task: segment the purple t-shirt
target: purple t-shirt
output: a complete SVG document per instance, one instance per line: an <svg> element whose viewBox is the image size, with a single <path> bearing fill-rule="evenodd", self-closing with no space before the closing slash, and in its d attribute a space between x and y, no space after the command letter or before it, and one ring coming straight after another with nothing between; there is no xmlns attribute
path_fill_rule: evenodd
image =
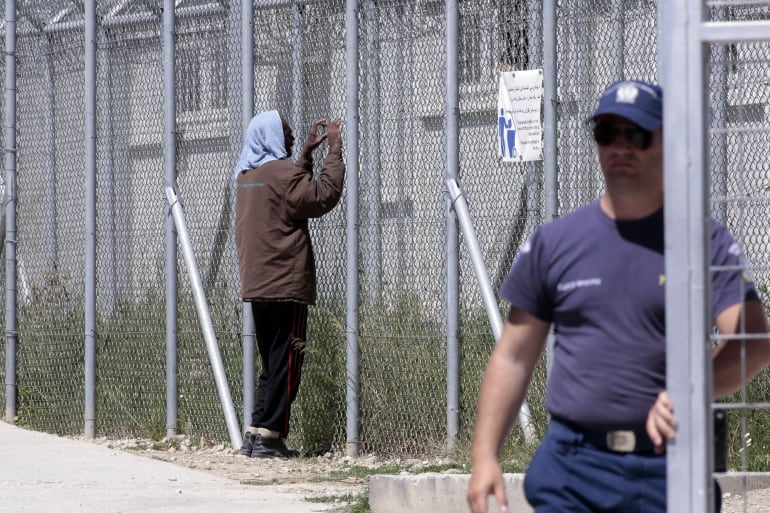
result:
<svg viewBox="0 0 770 513"><path fill-rule="evenodd" d="M542 320L553 324L556 338L546 397L546 408L552 415L594 430L643 429L647 414L659 392L665 388L665 291L663 210L636 221L615 221L602 212L598 200L541 228L523 245L499 294L516 307ZM758 296L747 271L731 270L712 273L712 314L714 318L727 307ZM739 245L725 227L712 220L712 266L745 265Z"/></svg>

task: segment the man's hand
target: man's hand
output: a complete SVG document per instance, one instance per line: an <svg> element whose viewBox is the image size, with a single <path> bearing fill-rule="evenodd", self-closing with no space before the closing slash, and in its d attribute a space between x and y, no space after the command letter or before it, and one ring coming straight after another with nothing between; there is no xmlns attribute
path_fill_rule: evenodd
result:
<svg viewBox="0 0 770 513"><path fill-rule="evenodd" d="M467 492L467 500L472 513L487 513L488 509L488 496L494 495L501 512L506 513L508 509L503 478L501 469L495 458L481 464L475 464L472 473Z"/></svg>
<svg viewBox="0 0 770 513"><path fill-rule="evenodd" d="M550 324L532 316L515 307L511 307L501 335L491 354L481 385L471 453L473 471L467 492L467 500L472 513L487 513L489 496L494 495L500 510L505 513L508 509L502 473L498 460L500 449L523 403L527 387L546 342Z"/></svg>
<svg viewBox="0 0 770 513"><path fill-rule="evenodd" d="M646 423L646 429L647 433L654 445L656 454L662 454L665 450L665 446L667 442L674 439L677 423L676 417L673 412L673 405L670 400L666 391L660 392L654 404L648 413L648 417Z"/></svg>
<svg viewBox="0 0 770 513"><path fill-rule="evenodd" d="M327 127L326 119L319 119L314 122L308 135L305 145L301 154L300 159L308 162L312 162L312 153L324 140L328 140L330 149L333 150L340 150L342 145L342 140L340 130L341 118L335 118L328 126L327 130L323 133L319 133L321 127Z"/></svg>
<svg viewBox="0 0 770 513"><path fill-rule="evenodd" d="M328 133L319 134L319 129L326 126L326 119L317 119L313 124L308 135L303 152L303 156L308 156L328 137Z"/></svg>
<svg viewBox="0 0 770 513"><path fill-rule="evenodd" d="M328 127L327 131L325 135L327 136L330 150L337 150L341 149L342 145L342 141L340 129L342 119L338 117L331 121Z"/></svg>

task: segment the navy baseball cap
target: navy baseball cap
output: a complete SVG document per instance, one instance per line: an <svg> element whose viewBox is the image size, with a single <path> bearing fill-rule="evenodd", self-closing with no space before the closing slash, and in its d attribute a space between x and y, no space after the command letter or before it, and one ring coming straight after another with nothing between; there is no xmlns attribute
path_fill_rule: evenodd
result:
<svg viewBox="0 0 770 513"><path fill-rule="evenodd" d="M612 114L620 116L647 130L654 130L662 124L662 89L656 84L635 80L624 80L613 83L606 88L600 97L596 110L588 121L594 120L601 115Z"/></svg>

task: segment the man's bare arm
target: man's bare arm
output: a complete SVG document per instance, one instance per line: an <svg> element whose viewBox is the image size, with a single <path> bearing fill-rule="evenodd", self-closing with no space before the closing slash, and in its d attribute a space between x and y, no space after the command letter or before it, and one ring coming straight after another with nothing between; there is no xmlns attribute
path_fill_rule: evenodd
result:
<svg viewBox="0 0 770 513"><path fill-rule="evenodd" d="M713 354L713 390L714 398L724 397L739 389L742 384L748 381L770 363L770 344L767 338L767 325L760 301L746 301L744 310L741 304L736 304L724 310L716 319L716 327L722 335L737 335L734 339L724 341ZM646 429L655 446L656 453L662 453L665 449L665 443L675 438L677 422L672 404L666 391L662 391L648 414ZM747 340L745 344L745 370L742 366L744 352L741 334L766 335L757 339ZM740 316L744 312L744 319Z"/></svg>
<svg viewBox="0 0 770 513"><path fill-rule="evenodd" d="M468 502L473 513L485 513L487 509L487 498L494 494L502 512L507 510L507 501L500 468L497 459L502 445L514 422L525 397L527 388L548 334L549 324L527 314L515 308L511 308L501 336L489 360L482 383L480 394L472 448L472 475L467 494Z"/></svg>
<svg viewBox="0 0 770 513"><path fill-rule="evenodd" d="M719 398L733 393L770 363L770 344L767 337L767 325L761 303L755 300L745 301L743 309L741 304L733 305L725 310L717 317L716 324L720 333L724 335L737 335L736 338L724 341L713 354L714 371L713 375L714 397ZM741 341L743 333L753 335L764 335L758 339L747 339L744 345ZM745 374L742 368L744 359L743 347L745 347ZM744 314L743 320L741 316L742 310Z"/></svg>

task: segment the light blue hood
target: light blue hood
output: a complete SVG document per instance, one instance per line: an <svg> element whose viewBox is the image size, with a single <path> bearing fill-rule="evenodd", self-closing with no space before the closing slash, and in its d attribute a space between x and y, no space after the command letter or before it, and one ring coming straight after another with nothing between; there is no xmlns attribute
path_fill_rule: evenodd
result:
<svg viewBox="0 0 770 513"><path fill-rule="evenodd" d="M284 159L287 155L282 124L279 114L276 110L261 112L253 117L248 126L244 139L244 146L237 164L234 169L233 178L237 179L241 171L258 167L270 161Z"/></svg>

